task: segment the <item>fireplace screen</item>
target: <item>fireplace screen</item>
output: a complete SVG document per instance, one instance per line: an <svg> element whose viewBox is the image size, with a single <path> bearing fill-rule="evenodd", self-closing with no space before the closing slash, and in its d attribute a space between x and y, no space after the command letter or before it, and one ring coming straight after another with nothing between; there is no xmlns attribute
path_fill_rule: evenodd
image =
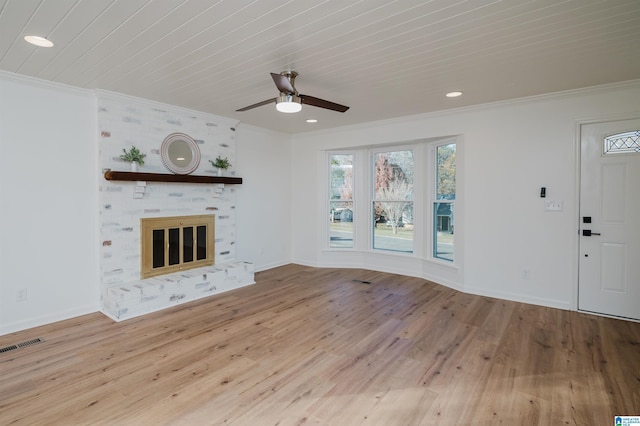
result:
<svg viewBox="0 0 640 426"><path fill-rule="evenodd" d="M214 215L199 215L196 216L153 218L141 219L141 277L146 278L158 275L214 264Z"/></svg>

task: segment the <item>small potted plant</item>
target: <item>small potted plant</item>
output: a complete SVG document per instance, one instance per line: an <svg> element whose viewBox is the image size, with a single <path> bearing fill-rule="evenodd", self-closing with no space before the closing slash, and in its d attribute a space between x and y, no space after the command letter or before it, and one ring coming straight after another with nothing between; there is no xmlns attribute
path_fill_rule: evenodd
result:
<svg viewBox="0 0 640 426"><path fill-rule="evenodd" d="M138 165L144 165L144 159L146 156L146 154L142 153L139 149L134 146L133 145L129 151L123 148L123 154L119 158L124 161L131 163L131 172L137 172Z"/></svg>
<svg viewBox="0 0 640 426"><path fill-rule="evenodd" d="M223 158L221 156L217 156L215 160L216 161L209 160L210 163L217 169L218 175L218 176L222 176L222 171L227 169L232 166L227 157Z"/></svg>

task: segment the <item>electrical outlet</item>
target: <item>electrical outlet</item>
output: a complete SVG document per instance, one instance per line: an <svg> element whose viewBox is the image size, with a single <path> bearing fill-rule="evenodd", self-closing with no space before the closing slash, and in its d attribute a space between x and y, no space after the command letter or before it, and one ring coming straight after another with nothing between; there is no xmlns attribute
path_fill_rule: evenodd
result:
<svg viewBox="0 0 640 426"><path fill-rule="evenodd" d="M18 290L16 297L16 301L18 302L22 302L27 300L27 288L22 288Z"/></svg>
<svg viewBox="0 0 640 426"><path fill-rule="evenodd" d="M528 268L522 268L521 273L521 278L524 280L530 280L531 276L531 270Z"/></svg>

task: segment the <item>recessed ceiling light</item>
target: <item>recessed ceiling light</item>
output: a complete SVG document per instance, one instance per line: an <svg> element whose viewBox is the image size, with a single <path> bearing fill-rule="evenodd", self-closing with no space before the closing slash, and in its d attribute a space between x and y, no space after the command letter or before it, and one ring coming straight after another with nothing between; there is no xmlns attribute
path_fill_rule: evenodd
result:
<svg viewBox="0 0 640 426"><path fill-rule="evenodd" d="M307 119L306 122L309 123L316 123L319 121L316 119Z"/></svg>
<svg viewBox="0 0 640 426"><path fill-rule="evenodd" d="M43 37L30 35L28 35L24 37L25 41L26 41L34 45L41 47L51 47L55 44L54 43L47 39Z"/></svg>
<svg viewBox="0 0 640 426"><path fill-rule="evenodd" d="M462 92L460 91L453 91L446 94L446 97L452 98L454 97L458 97L462 95Z"/></svg>

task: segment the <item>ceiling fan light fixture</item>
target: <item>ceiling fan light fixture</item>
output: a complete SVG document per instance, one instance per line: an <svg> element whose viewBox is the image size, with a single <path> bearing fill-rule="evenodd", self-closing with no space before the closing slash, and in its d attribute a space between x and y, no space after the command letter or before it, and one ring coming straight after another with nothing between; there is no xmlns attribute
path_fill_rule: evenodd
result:
<svg viewBox="0 0 640 426"><path fill-rule="evenodd" d="M279 112L288 113L296 113L301 111L302 107L301 101L300 97L290 94L280 94L276 100L276 108Z"/></svg>

